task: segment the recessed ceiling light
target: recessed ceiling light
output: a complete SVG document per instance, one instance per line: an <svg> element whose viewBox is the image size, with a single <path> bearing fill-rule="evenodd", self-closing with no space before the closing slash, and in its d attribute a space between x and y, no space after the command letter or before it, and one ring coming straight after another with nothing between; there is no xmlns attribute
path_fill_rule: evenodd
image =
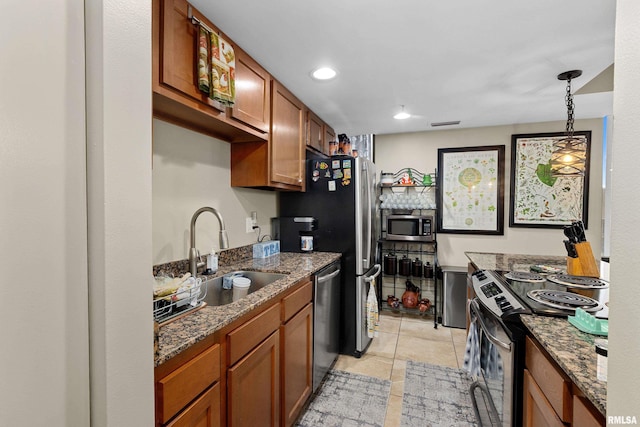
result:
<svg viewBox="0 0 640 427"><path fill-rule="evenodd" d="M314 79L321 80L328 80L334 78L337 74L336 70L333 69L329 67L322 67L313 71L311 75Z"/></svg>
<svg viewBox="0 0 640 427"><path fill-rule="evenodd" d="M412 116L408 113L404 111L404 105L402 105L402 110L393 116L394 119L401 120L407 119L411 117Z"/></svg>

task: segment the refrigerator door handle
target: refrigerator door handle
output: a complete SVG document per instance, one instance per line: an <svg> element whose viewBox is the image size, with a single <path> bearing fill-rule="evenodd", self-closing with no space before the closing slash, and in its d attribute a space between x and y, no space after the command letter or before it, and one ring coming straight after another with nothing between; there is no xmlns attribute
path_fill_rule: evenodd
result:
<svg viewBox="0 0 640 427"><path fill-rule="evenodd" d="M365 173L363 175L363 180L366 179L367 197L367 201L364 205L367 213L367 228L366 226L367 234L366 238L367 246L366 257L363 258L363 265L365 266L370 265L371 260L368 260L372 250L371 244L372 240L372 219L371 206L372 202L371 189L372 186L370 180L371 182L370 172L367 167L367 163L363 161L363 169Z"/></svg>
<svg viewBox="0 0 640 427"><path fill-rule="evenodd" d="M376 264L375 263L374 268L376 271L375 273L370 276L368 276L364 277L364 281L368 283L373 281L374 279L380 275L381 269L381 268L380 264Z"/></svg>

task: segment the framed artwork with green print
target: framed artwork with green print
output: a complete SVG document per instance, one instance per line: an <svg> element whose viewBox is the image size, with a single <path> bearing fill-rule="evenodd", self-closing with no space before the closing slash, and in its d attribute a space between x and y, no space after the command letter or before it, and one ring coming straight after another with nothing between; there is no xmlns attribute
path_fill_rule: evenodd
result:
<svg viewBox="0 0 640 427"><path fill-rule="evenodd" d="M550 161L554 142L566 137L565 132L555 133L518 134L512 136L511 159L510 212L509 227L560 228L580 219L587 227L589 170L591 131L576 131L573 137L586 139L587 148L586 168L584 176L555 176L551 174Z"/></svg>
<svg viewBox="0 0 640 427"><path fill-rule="evenodd" d="M438 171L437 175L438 213L438 233L447 233L504 235L504 181L505 145L498 146L484 146L445 148L438 149Z"/></svg>

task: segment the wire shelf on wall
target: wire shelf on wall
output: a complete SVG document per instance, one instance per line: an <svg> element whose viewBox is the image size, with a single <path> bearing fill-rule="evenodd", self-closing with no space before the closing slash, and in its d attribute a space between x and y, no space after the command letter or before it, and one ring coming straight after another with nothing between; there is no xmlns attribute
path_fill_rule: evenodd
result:
<svg viewBox="0 0 640 427"><path fill-rule="evenodd" d="M380 184L385 187L394 187L398 186L407 187L430 187L435 186L437 173L424 173L413 168L403 168L393 174L393 182L389 184L385 183Z"/></svg>

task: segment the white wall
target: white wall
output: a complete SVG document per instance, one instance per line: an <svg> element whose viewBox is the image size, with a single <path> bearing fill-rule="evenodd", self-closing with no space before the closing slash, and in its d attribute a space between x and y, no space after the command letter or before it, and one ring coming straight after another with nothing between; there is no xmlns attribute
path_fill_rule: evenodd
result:
<svg viewBox="0 0 640 427"><path fill-rule="evenodd" d="M153 324L150 306L150 290L153 285L151 252L151 2L120 0L95 0L86 2L87 149L87 178L89 245L89 292L91 376L91 427L153 426L154 422L153 351ZM88 425L71 423L67 426ZM37 32L41 39L47 35Z"/></svg>
<svg viewBox="0 0 640 427"><path fill-rule="evenodd" d="M83 0L51 0L45 1L3 2L0 19L0 268L2 275L0 282L0 325L2 340L0 347L0 426L89 426L89 369L86 203L85 195L84 42Z"/></svg>
<svg viewBox="0 0 640 427"><path fill-rule="evenodd" d="M638 256L640 252L640 241L635 234L640 210L640 197L638 193L640 146L638 136L640 132L640 80L638 72L640 68L640 26L640 3L636 0L617 0L614 90L612 161L612 184L611 267L609 359L607 414L611 416L636 416L636 423L640 423L640 408L637 389L640 383L640 371L637 367L640 353L640 334L637 329L640 324L640 294L638 284Z"/></svg>
<svg viewBox="0 0 640 427"><path fill-rule="evenodd" d="M245 218L250 216L251 211L257 211L259 225L263 234L270 234L270 218L276 217L276 192L270 191L230 187L230 143L182 128L154 118L153 128L153 265L187 258L190 242L189 227L192 216L197 209L204 206L213 207L221 211L229 237L230 248L255 243L257 232L246 234L245 229ZM218 237L219 226L215 216L205 212L198 219L196 225L196 245L202 254L207 253L213 248L219 250Z"/></svg>
<svg viewBox="0 0 640 427"><path fill-rule="evenodd" d="M463 255L465 251L552 255L566 255L563 242L564 236L560 229L509 228L509 205L511 150L511 135L516 134L547 132L563 132L565 126L565 122L552 122L466 129L458 129L386 135L377 135L375 141L375 162L377 171L396 172L402 168L411 167L423 172L432 172L436 170L438 159L437 148L444 148L491 145L505 145L504 236L452 234L444 233L438 234L438 258L441 265L465 266L469 260ZM597 259L600 255L601 239L602 169L602 120L576 120L575 130L592 130L588 225L587 238L591 244ZM576 105L579 109L579 97L575 97Z"/></svg>

